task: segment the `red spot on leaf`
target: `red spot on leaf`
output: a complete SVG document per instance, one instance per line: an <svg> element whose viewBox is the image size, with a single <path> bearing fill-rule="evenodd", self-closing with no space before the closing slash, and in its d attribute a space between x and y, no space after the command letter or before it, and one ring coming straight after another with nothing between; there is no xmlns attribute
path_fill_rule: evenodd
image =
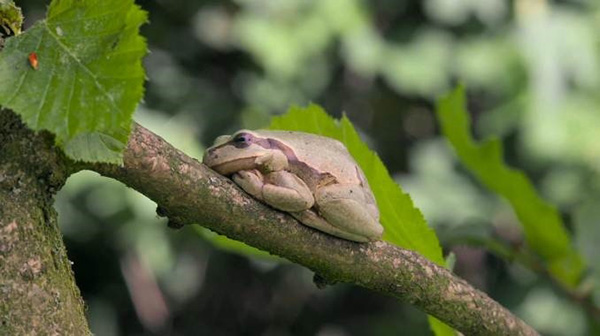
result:
<svg viewBox="0 0 600 336"><path fill-rule="evenodd" d="M37 70L38 68L38 58L36 53L34 52L33 52L29 54L28 59L31 66L34 70Z"/></svg>

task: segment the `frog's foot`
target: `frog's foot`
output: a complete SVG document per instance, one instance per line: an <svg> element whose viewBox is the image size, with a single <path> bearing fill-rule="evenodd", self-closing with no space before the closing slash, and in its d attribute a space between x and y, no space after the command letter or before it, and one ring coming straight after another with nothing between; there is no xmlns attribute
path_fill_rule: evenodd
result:
<svg viewBox="0 0 600 336"><path fill-rule="evenodd" d="M263 201L262 192L262 188L264 184L264 180L263 175L259 171L254 169L255 170L245 170L239 171L231 176L233 181L245 191L257 199Z"/></svg>
<svg viewBox="0 0 600 336"><path fill-rule="evenodd" d="M306 210L299 212L291 212L290 214L304 224L318 230L340 238L352 241L359 242L368 242L369 240L367 237L350 233L342 230L332 225L326 220L322 217L318 215L315 211L311 210Z"/></svg>

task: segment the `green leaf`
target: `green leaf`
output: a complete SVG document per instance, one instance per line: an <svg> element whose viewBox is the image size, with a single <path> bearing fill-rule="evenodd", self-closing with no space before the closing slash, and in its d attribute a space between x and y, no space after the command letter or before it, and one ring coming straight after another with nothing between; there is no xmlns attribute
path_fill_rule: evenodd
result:
<svg viewBox="0 0 600 336"><path fill-rule="evenodd" d="M120 163L129 135L133 112L143 93L144 72L140 61L147 51L145 41L138 33L139 28L147 19L146 14L131 0L55 0L50 5L46 19L38 22L24 33L8 39L4 49L0 54L0 98L0 104L17 112L29 127L35 130L48 130L56 135L56 141L71 158L78 160ZM37 54L38 64L37 70L27 61L31 53Z"/></svg>
<svg viewBox="0 0 600 336"><path fill-rule="evenodd" d="M376 199L380 212L380 220L385 229L383 239L398 246L418 252L439 265L445 266L441 248L435 232L427 225L422 214L414 205L410 198L390 176L386 168L379 158L362 140L347 117L337 121L325 113L323 109L317 105L312 104L306 108L291 107L285 115L273 118L270 129L301 131L330 137L342 141L364 172ZM432 329L437 336L454 335L454 331L442 322L430 316L429 321Z"/></svg>
<svg viewBox="0 0 600 336"><path fill-rule="evenodd" d="M418 252L439 265L445 265L440 246L434 231L428 227L421 212L414 205L410 198L390 176L386 168L378 157L361 139L349 120L345 116L338 122L326 114L320 106L311 105L306 108L292 107L285 115L273 118L269 129L292 130L324 135L338 140L345 144L351 154L363 170L366 176L377 201L381 216L380 220L385 229L383 239L399 246Z"/></svg>
<svg viewBox="0 0 600 336"><path fill-rule="evenodd" d="M456 332L452 328L436 318L434 316L428 315L428 319L430 326L431 329L436 336L455 336Z"/></svg>
<svg viewBox="0 0 600 336"><path fill-rule="evenodd" d="M574 286L580 278L584 267L582 259L572 246L569 237L557 210L540 197L532 184L522 172L506 165L503 161L503 150L499 139L489 139L480 143L475 142L470 134L470 122L465 106L465 96L464 87L460 86L452 92L439 100L437 108L437 114L443 133L454 148L462 163L487 187L508 200L518 217L523 227L526 240L530 248L544 259L548 264L549 270L555 277L568 286Z"/></svg>

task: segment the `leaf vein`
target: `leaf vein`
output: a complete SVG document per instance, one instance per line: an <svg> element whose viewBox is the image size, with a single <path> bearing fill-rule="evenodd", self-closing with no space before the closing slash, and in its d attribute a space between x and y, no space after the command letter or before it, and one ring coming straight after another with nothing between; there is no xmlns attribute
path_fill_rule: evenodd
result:
<svg viewBox="0 0 600 336"><path fill-rule="evenodd" d="M110 103L111 106L114 112L118 112L119 108L111 95L109 95L107 91L98 80L97 76L86 66L82 63L80 59L72 51L72 50L62 43L60 39L55 35L50 28L47 23L44 26L51 37L53 37L58 46L64 50L66 54L70 56L81 69L84 70L84 73L89 76L94 84Z"/></svg>

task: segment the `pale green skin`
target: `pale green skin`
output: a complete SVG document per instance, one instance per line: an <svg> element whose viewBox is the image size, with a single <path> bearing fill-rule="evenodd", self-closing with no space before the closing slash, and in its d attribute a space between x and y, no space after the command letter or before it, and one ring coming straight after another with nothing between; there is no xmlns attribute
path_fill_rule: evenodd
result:
<svg viewBox="0 0 600 336"><path fill-rule="evenodd" d="M304 224L337 237L358 242L374 241L381 238L384 229L379 222L379 212L372 193L363 173L342 143L333 139L306 133L286 131L255 131L241 130L230 136L221 136L215 140L215 144L206 151L203 159L204 163L222 175L231 176L235 183L257 199L277 209L288 212ZM237 148L232 140L240 133L250 134L263 144L253 143L244 148ZM264 148L269 140L277 143L277 148Z"/></svg>

